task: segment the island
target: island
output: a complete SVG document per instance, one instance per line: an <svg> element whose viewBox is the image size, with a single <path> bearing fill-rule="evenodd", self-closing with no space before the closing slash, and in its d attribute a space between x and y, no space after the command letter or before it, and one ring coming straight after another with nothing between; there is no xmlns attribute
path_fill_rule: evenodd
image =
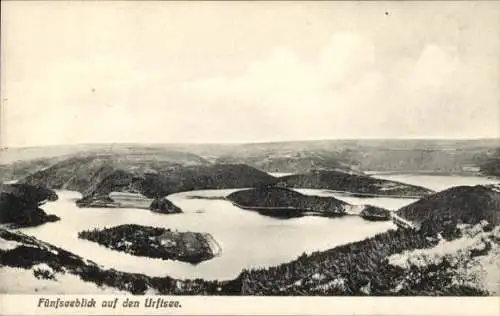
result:
<svg viewBox="0 0 500 316"><path fill-rule="evenodd" d="M114 208L125 208L148 209L154 212L165 214L173 214L182 213L182 209L177 206L165 197L161 198L149 198L138 192L112 192L107 195L93 195L84 197L76 201L76 205L79 207Z"/></svg>
<svg viewBox="0 0 500 316"><path fill-rule="evenodd" d="M386 209L370 205L365 205L363 210L360 212L360 216L365 219L367 220L374 221L387 221L391 220L391 211L390 211Z"/></svg>
<svg viewBox="0 0 500 316"><path fill-rule="evenodd" d="M500 252L500 186L484 185L455 187L447 189L415 202L398 210L397 215L421 228L409 229L404 226L378 234L370 238L329 249L299 256L296 260L273 267L252 269L245 269L240 276L242 286L241 295L265 295L272 296L297 295L352 296L364 295L385 296L483 296L500 294L497 281Z"/></svg>
<svg viewBox="0 0 500 316"><path fill-rule="evenodd" d="M71 190L80 192L83 197L76 204L81 207L101 207L120 208L125 207L142 208L164 213L179 213L180 209L173 205L166 197L175 193L195 190L244 188L275 184L278 179L264 172L243 164L212 164L194 155L177 153L170 151L152 154L146 151L144 152L103 154L83 153L78 156L67 158L49 167L31 174L19 180L18 182L33 185L43 185L56 190Z"/></svg>
<svg viewBox="0 0 500 316"><path fill-rule="evenodd" d="M92 241L111 249L128 253L137 256L154 258L158 258L166 260L176 260L196 264L210 259L221 254L221 248L212 236L207 233L185 232L180 232L162 228L132 224L127 224L109 228L78 232L78 237L84 239Z"/></svg>

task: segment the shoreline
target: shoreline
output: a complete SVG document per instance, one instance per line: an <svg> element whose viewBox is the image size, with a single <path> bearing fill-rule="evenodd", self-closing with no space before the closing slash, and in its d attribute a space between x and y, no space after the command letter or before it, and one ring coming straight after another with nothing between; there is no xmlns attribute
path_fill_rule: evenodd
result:
<svg viewBox="0 0 500 316"><path fill-rule="evenodd" d="M439 176L462 177L482 177L500 180L500 178L498 177L486 175L480 173L474 172L443 172L428 170L403 170L399 171L395 170L387 171L369 170L371 171L364 171L367 176L386 175L416 175Z"/></svg>
<svg viewBox="0 0 500 316"><path fill-rule="evenodd" d="M221 256L222 252L222 248L212 235L209 233L202 233L202 234L205 238L210 249L212 253L213 258L212 259L216 257Z"/></svg>
<svg viewBox="0 0 500 316"><path fill-rule="evenodd" d="M419 199L425 196L425 195L421 196L401 195L386 195L367 193L355 193L347 191L343 191L331 190L325 189L324 192L333 193L335 193L352 197L356 197L365 198L363 197L370 198L378 198L376 197L385 198L406 199Z"/></svg>

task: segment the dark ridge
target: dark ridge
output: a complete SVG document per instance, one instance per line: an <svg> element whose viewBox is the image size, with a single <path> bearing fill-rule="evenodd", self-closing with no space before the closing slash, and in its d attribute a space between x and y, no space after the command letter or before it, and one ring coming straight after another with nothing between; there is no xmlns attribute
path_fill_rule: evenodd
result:
<svg viewBox="0 0 500 316"><path fill-rule="evenodd" d="M10 224L16 227L22 227L37 226L49 222L53 222L61 219L54 215L48 215L39 207L48 201L54 201L58 199L57 195L54 191L41 186L35 186L23 184L4 184L0 186L0 223L5 223Z"/></svg>
<svg viewBox="0 0 500 316"><path fill-rule="evenodd" d="M370 205L366 205L362 211L361 210L360 216L365 219L373 221L387 221L391 219L391 211L390 211L386 209Z"/></svg>
<svg viewBox="0 0 500 316"><path fill-rule="evenodd" d="M372 177L360 175L356 175L335 171L314 171L309 173L285 176L278 179L280 182L289 187L299 188L326 189L338 191L345 191L359 194L407 197L424 196L434 192L426 188L393 181L378 179Z"/></svg>
<svg viewBox="0 0 500 316"><path fill-rule="evenodd" d="M480 164L480 170L482 174L489 176L500 177L500 147L495 149L495 150L484 157Z"/></svg>
<svg viewBox="0 0 500 316"><path fill-rule="evenodd" d="M302 216L308 214L326 216L340 216L345 214L345 206L349 204L331 197L324 197L304 195L296 191L284 188L269 186L249 189L235 192L229 195L227 199L231 201L241 208L251 210L255 210L262 214L277 217L291 217Z"/></svg>
<svg viewBox="0 0 500 316"><path fill-rule="evenodd" d="M500 193L485 186L478 185L476 186L460 186L451 188L421 199L398 210L396 214L410 221L420 224L422 231L430 234L443 233L447 236L452 235L456 228L457 224L476 224L485 219L491 225L495 226L500 224Z"/></svg>

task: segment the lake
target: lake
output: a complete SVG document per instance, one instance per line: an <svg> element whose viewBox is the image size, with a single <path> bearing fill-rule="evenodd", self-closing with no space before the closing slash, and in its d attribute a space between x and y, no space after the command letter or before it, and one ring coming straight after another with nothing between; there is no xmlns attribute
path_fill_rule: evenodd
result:
<svg viewBox="0 0 500 316"><path fill-rule="evenodd" d="M441 191L450 188L450 187L466 185L467 186L480 185L495 184L500 183L500 179L491 178L487 177L473 176L432 175L401 174L385 174L374 172L366 172L373 177L383 179L402 182L425 187L437 191Z"/></svg>
<svg viewBox="0 0 500 316"><path fill-rule="evenodd" d="M62 218L59 222L45 224L38 227L19 229L26 233L75 253L106 267L123 271L142 273L153 276L170 276L176 278L233 279L245 268L253 268L270 266L293 260L304 252L309 253L364 239L386 231L395 227L391 222L370 222L358 217L347 216L340 218L306 217L282 220L263 216L255 212L243 210L226 201L192 198L193 196L214 197L222 197L240 189L230 190L209 190L185 192L171 195L170 200L182 209L185 213L169 215L154 213L147 210L131 209L77 208L74 201L82 196L78 193L70 191L57 191L60 199L56 202L48 203L43 207L47 213L57 215ZM139 257L111 250L90 241L78 239L76 234L82 230L109 227L130 223L174 229L185 231L206 232L212 234L222 248L222 256L194 265L177 261L154 259ZM353 204L370 204L394 210L415 200L412 199L370 198L356 198L321 190L296 189L306 194L333 196ZM428 187L435 189L439 182L441 187L477 182L484 183L484 178L463 180L463 177L439 178L433 176L403 176L389 175L389 179L425 186L423 177L427 177Z"/></svg>

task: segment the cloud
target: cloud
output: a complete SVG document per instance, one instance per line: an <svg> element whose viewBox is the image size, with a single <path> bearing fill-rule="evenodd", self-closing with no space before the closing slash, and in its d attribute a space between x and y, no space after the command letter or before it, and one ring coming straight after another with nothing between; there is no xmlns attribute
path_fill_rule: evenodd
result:
<svg viewBox="0 0 500 316"><path fill-rule="evenodd" d="M493 22L498 21L498 14L490 4L445 7L395 6L390 17L375 6L308 6L307 10L283 6L246 8L198 7L173 8L167 6L147 9L92 6L87 10L75 6L65 9L22 5L7 15L10 33L2 39L9 58L5 70L6 75L2 119L2 140L4 144L19 145L106 141L156 142L253 141L326 138L401 137L473 137L498 136L499 116L498 29ZM190 23L189 15L200 23Z"/></svg>
<svg viewBox="0 0 500 316"><path fill-rule="evenodd" d="M245 72L237 76L225 76L213 77L183 84L178 90L183 92L176 99L188 100L195 94L206 110L206 117L226 116L230 119L233 112L241 111L254 126L256 136L259 130L265 130L267 138L280 137L279 133L304 138L343 137L384 137L425 135L430 137L444 135L448 132L458 133L468 119L474 96L461 88L471 80L467 76L467 65L463 64L454 48L430 44L424 47L416 59L400 59L383 67L377 64L375 44L360 36L340 33L332 36L312 61L302 60L290 50L279 48L265 58L251 63ZM250 132L246 141L253 140ZM454 121L454 116L462 121Z"/></svg>

